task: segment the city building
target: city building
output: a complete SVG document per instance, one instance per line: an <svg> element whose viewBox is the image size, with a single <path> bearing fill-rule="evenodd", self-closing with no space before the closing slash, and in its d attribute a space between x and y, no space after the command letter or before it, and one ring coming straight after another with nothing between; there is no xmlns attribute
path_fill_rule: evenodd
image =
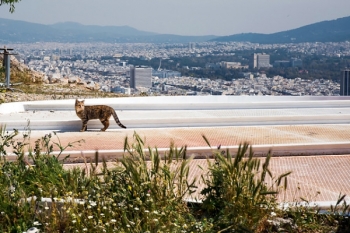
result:
<svg viewBox="0 0 350 233"><path fill-rule="evenodd" d="M276 67L297 67L301 68L302 66L302 60L297 58L292 58L289 60L278 60L274 61L273 66Z"/></svg>
<svg viewBox="0 0 350 233"><path fill-rule="evenodd" d="M222 62L221 63L221 67L223 67L227 69L236 69L245 68L249 68L245 66L243 66L242 67L241 62L228 62L224 61Z"/></svg>
<svg viewBox="0 0 350 233"><path fill-rule="evenodd" d="M343 96L350 96L350 69L346 69L342 71L340 82L340 95Z"/></svg>
<svg viewBox="0 0 350 233"><path fill-rule="evenodd" d="M267 68L271 66L270 63L270 55L263 53L254 53L252 56L250 63L251 68L255 69L256 68L258 69L263 68Z"/></svg>
<svg viewBox="0 0 350 233"><path fill-rule="evenodd" d="M161 78L180 77L181 77L181 72L169 70L158 70L152 69L152 76L155 76Z"/></svg>
<svg viewBox="0 0 350 233"><path fill-rule="evenodd" d="M140 87L147 88L151 88L152 86L152 68L148 67L138 67L130 66L130 87L136 89Z"/></svg>
<svg viewBox="0 0 350 233"><path fill-rule="evenodd" d="M275 62L274 60L273 67L289 67L291 66L291 62L287 60L276 60Z"/></svg>

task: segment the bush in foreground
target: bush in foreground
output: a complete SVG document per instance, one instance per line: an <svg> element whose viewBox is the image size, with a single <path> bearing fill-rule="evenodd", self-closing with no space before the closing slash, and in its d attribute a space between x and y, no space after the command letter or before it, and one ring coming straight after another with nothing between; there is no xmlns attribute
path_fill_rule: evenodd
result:
<svg viewBox="0 0 350 233"><path fill-rule="evenodd" d="M87 164L84 168L63 169L64 158L52 154L54 144L62 151L80 141L72 143L64 147L58 143L52 142L52 134L46 135L35 143L35 147L26 151L30 133L25 133L21 142L15 139L19 131L9 133L1 126L0 137L0 232L24 232L33 226L44 232L281 232L321 232L325 229L334 230L339 224L346 223L344 215L348 210L346 204L340 209L335 207L331 215L322 215L309 209L297 206L286 209L277 209L276 195L282 188L286 188L288 173L274 177L269 170L270 153L263 161L253 157L253 149L247 144L242 144L234 157L227 151L213 151L214 160L208 160L209 171L199 179L205 184L204 190L197 190L197 180L189 178L189 165L193 158L187 156L185 147L178 149L171 144L167 152L161 156L156 148L144 148L144 142L135 132L133 142L129 142L126 137L124 146L125 156L110 169L105 162L98 166L98 152L96 152L96 163ZM183 201L195 192L201 193L198 204L190 204ZM17 161L11 162L6 160L7 147L12 147L17 157ZM338 204L343 201L345 196L341 196Z"/></svg>

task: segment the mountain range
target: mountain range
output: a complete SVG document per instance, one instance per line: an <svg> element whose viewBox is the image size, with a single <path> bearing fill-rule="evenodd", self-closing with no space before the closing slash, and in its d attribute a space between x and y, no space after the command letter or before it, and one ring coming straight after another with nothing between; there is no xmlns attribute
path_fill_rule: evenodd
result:
<svg viewBox="0 0 350 233"><path fill-rule="evenodd" d="M105 26L85 25L73 22L67 22L48 25L27 22L23 21L0 18L0 42L5 43L16 43L20 42L24 43L41 42L60 42L64 43L83 42L134 43L183 43L194 42L217 41L217 42L246 41L256 43L289 43L312 42L331 42L350 41L350 16L333 20L324 21L308 25L295 29L269 34L249 33L245 33L219 37L214 35L200 36L186 36L167 34L161 34L138 30L128 26Z"/></svg>
<svg viewBox="0 0 350 233"><path fill-rule="evenodd" d="M249 33L245 33L221 37L215 38L211 40L215 41L219 41L223 42L234 41L238 42L241 41L248 41L254 43L270 43L268 44L277 43L290 43L313 42L333 42L350 41L350 16L348 17L341 18L333 20L324 21L312 24L295 29L269 34Z"/></svg>
<svg viewBox="0 0 350 233"><path fill-rule="evenodd" d="M0 18L0 42L8 42L12 43L19 42L25 43L42 42L60 42L64 43L83 42L97 42L120 43L171 43L201 42L211 40L217 36L185 36L165 34L159 34L151 32L141 31L128 26L105 26L85 25L73 22L67 22L47 25L16 20L12 20Z"/></svg>

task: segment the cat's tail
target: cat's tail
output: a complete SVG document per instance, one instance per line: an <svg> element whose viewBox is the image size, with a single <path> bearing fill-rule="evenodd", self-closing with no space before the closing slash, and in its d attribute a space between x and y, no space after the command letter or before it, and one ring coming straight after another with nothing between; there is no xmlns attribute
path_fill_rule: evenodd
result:
<svg viewBox="0 0 350 233"><path fill-rule="evenodd" d="M117 124L121 127L126 129L126 127L120 122L118 117L115 111L113 110L112 114Z"/></svg>

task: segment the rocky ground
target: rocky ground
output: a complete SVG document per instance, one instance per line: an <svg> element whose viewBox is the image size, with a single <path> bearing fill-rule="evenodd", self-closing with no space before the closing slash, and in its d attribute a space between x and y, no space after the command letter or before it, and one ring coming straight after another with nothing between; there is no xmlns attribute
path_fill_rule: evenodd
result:
<svg viewBox="0 0 350 233"><path fill-rule="evenodd" d="M2 90L0 86L0 103L17 102L31 101L48 100L71 99L80 99L97 98L116 97L120 97L120 94L110 93L106 93L98 91L93 91L82 87L78 87L65 85L66 86L58 85L50 85L42 84L44 85L32 87L8 89L2 88ZM28 91L21 89L33 89ZM42 89L40 90L34 90L36 89Z"/></svg>
<svg viewBox="0 0 350 233"><path fill-rule="evenodd" d="M0 103L17 102L28 101L47 100L70 99L83 99L92 98L115 97L122 96L118 94L101 92L98 83L90 82L85 82L78 77L65 77L59 78L47 77L45 74L29 69L25 64L19 63L12 55L11 60L11 84L13 84L10 88L6 88L4 79L5 75L2 65L2 58L0 55Z"/></svg>

